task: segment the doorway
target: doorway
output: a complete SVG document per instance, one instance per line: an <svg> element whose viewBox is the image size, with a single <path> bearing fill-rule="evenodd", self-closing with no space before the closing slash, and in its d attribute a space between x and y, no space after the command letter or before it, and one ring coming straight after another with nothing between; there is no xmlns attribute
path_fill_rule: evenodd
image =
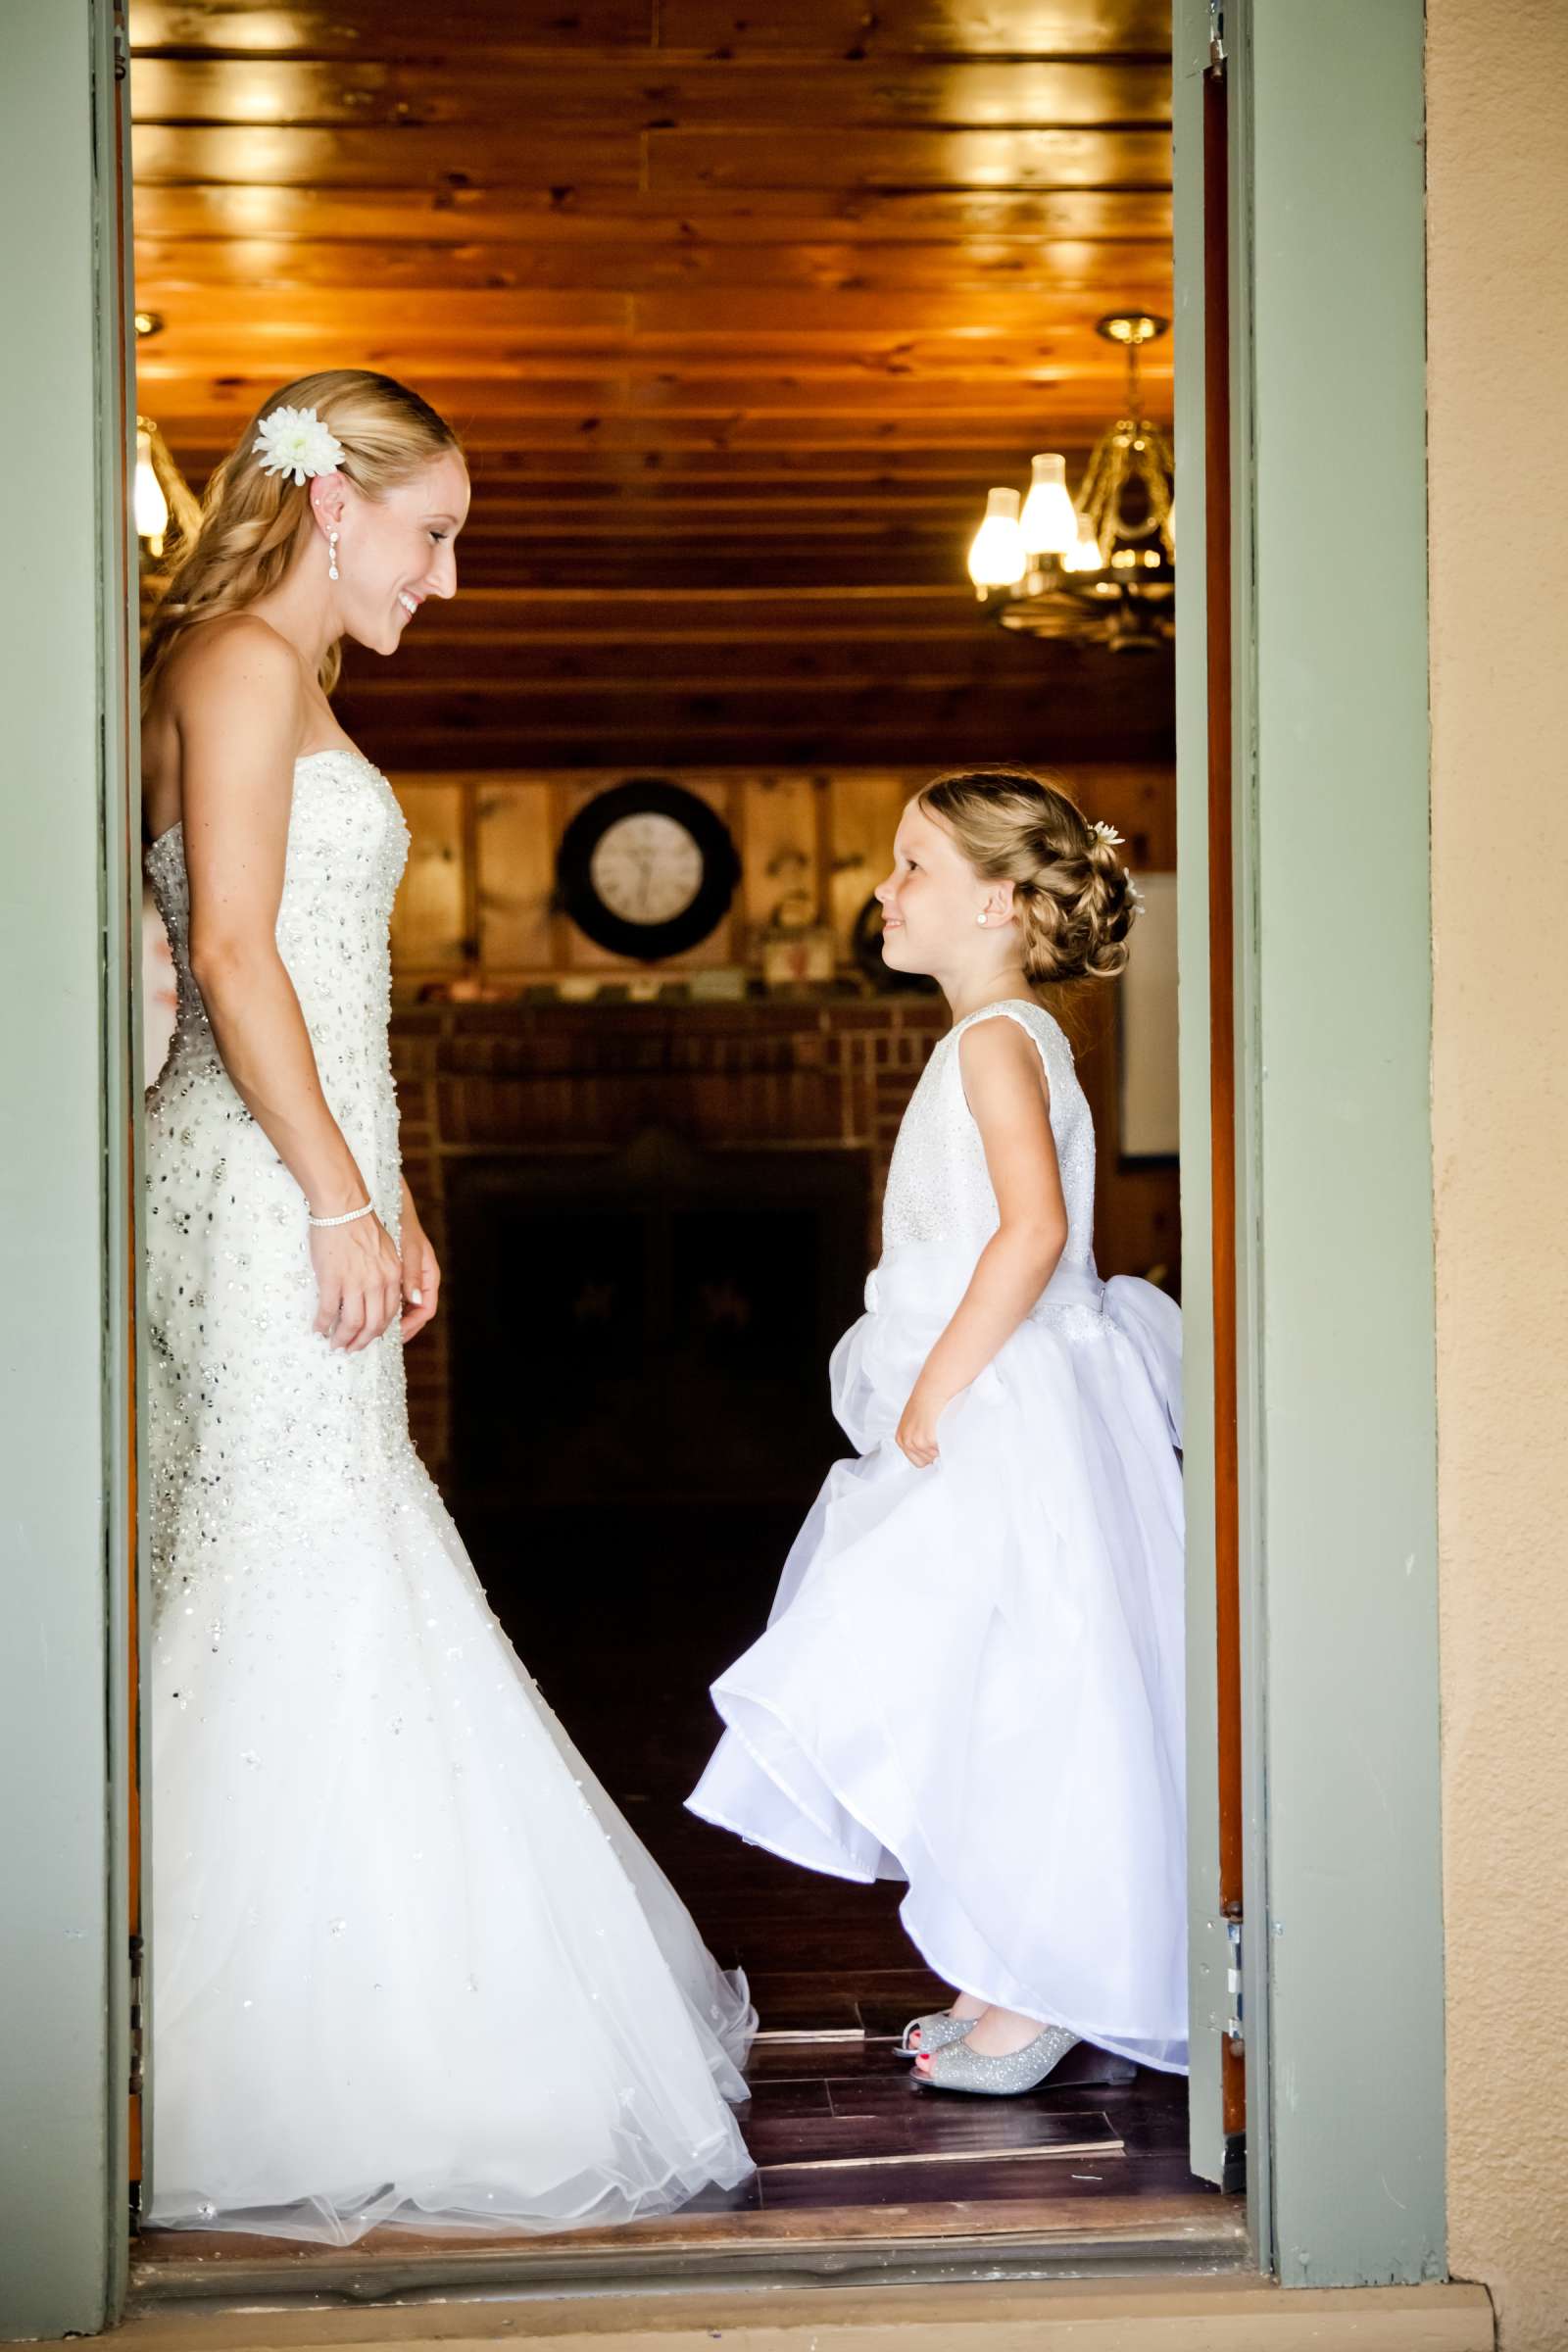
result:
<svg viewBox="0 0 1568 2352"><path fill-rule="evenodd" d="M476 511L457 626L419 640L396 676L351 661L338 708L347 730L395 775L416 835L402 970L406 1043L432 1039L436 1129L422 1141L454 1288L432 1413L459 1520L525 1654L710 1932L768 1989L754 2106L763 2202L614 2237L473 2257L524 2268L774 2244L807 2261L1000 2259L1091 2261L1098 2232L1152 2259L1238 2260L1247 2245L1238 2203L1190 2171L1185 2109L1166 2084L1056 2082L1033 2103L945 2123L923 2102L918 2145L891 2034L937 1993L903 1947L887 1889L819 1891L695 1828L677 1810L700 1753L653 1740L586 1647L581 1621L514 1582L518 1551L653 1562L656 1579L620 1591L628 1652L701 1740L707 1676L760 1616L787 1539L837 1443L819 1408L824 1343L850 1318L894 1113L936 1031L910 1006L866 1005L848 959L899 799L950 760L1051 756L1129 837L1135 863L1174 871L1173 670L1163 636L1135 652L981 615L960 569L970 506L1052 438L1077 473L1125 389L1124 356L1094 319L1129 304L1169 315L1169 23L1152 8L1108 41L1089 9L1063 49L997 53L984 11L896 15L851 53L834 6L727 17L669 5L581 45L459 28L439 69L399 60L395 20L374 11L346 61L283 52L263 62L281 112L259 163L244 59L182 18L178 52L154 38L133 59L142 405L193 478L311 338L355 330L455 416L475 453ZM511 1008L591 1002L602 1032L696 1031L739 973L734 1024L777 1036L779 1010L818 1001L817 1035L842 1050L857 1126L783 1129L788 1164L653 1119L597 1155L565 1157L569 1118L498 1154L492 1132L439 1124L481 1062L492 1108ZM505 1386L508 1300L481 1269L529 1262L568 1198L584 1246L541 1309L592 1346L606 1290L647 1348L679 1348L710 1419L747 1392L789 1398L799 1454L749 1463L749 1505L701 1486L705 1464L734 1472L747 1417L679 1460L689 1411L606 1478L602 1416ZM651 968L674 994L655 1007L632 989L650 971L597 938L563 901L558 864L568 825L636 764L710 802L741 848L738 896L712 930ZM1170 1154L1107 1152L1102 1271L1178 1271ZM144 2248L148 2279L266 2278L265 2256L184 2238ZM713 1652L662 1650L653 1594L677 1564ZM525 72L543 135L518 157L486 75ZM821 953L842 997L771 989L769 952ZM1119 1113L1115 1030L1085 1038L1103 1137ZM1148 352L1144 391L1168 416L1168 362ZM276 322L257 308L257 217L270 237L265 286ZM448 2271L398 2231L385 2256ZM702 1330L669 1309L706 1293L715 1303Z"/></svg>

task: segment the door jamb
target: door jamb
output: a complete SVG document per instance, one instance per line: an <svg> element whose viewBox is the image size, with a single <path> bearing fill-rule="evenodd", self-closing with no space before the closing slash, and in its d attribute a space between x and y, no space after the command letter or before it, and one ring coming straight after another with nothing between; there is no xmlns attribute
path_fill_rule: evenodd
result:
<svg viewBox="0 0 1568 2352"><path fill-rule="evenodd" d="M130 1160L135 1008L131 984L128 692L134 674L127 284L117 169L125 117L113 0L78 8L12 9L0 108L0 186L21 231L0 260L18 364L0 379L0 412L24 460L9 483L17 560L0 583L0 638L18 689L10 698L0 962L10 1019L0 1026L0 1074L8 1099L24 1105L6 1152L4 1260L8 1327L19 1341L0 1357L0 1427L14 1640L0 1645L0 1770L23 1798L9 1816L0 2015L0 2181L7 2258L0 2275L0 2336L95 2332L119 2316L126 2277L128 1648L125 1609L135 1521L129 1316L137 1187Z"/></svg>

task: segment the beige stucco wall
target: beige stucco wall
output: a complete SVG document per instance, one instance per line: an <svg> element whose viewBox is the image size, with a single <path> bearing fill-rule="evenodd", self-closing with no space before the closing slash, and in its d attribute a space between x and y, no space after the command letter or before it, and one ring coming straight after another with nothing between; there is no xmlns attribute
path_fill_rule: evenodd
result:
<svg viewBox="0 0 1568 2352"><path fill-rule="evenodd" d="M1561 466L1561 423L1568 364L1568 0L1428 0L1429 408L1434 954L1434 1065L1446 1938L1448 2044L1450 2268L1493 2287L1506 2352L1560 2352L1568 2343L1568 2067L1561 2023L1568 1996L1568 491Z"/></svg>

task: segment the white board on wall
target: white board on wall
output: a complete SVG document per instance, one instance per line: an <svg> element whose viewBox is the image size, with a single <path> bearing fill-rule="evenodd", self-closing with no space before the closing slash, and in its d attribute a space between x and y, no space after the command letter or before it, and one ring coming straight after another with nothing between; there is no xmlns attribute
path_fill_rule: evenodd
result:
<svg viewBox="0 0 1568 2352"><path fill-rule="evenodd" d="M1130 935L1130 960L1120 986L1120 1151L1123 1157L1174 1157L1179 1151L1179 1105L1177 994L1177 894L1175 873L1140 873L1136 882L1146 905Z"/></svg>

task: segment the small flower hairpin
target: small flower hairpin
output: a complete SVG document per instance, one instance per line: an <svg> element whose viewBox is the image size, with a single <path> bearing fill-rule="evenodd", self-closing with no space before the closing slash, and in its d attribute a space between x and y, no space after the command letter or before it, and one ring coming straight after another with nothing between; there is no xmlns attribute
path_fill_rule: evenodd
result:
<svg viewBox="0 0 1568 2352"><path fill-rule="evenodd" d="M342 445L320 419L314 407L296 408L285 405L273 410L262 420L252 452L266 452L261 467L262 472L291 474L296 486L315 476L337 468L346 454Z"/></svg>
<svg viewBox="0 0 1568 2352"><path fill-rule="evenodd" d="M1124 838L1114 827L1101 820L1096 820L1090 827L1091 832L1106 843L1112 846L1123 846Z"/></svg>

